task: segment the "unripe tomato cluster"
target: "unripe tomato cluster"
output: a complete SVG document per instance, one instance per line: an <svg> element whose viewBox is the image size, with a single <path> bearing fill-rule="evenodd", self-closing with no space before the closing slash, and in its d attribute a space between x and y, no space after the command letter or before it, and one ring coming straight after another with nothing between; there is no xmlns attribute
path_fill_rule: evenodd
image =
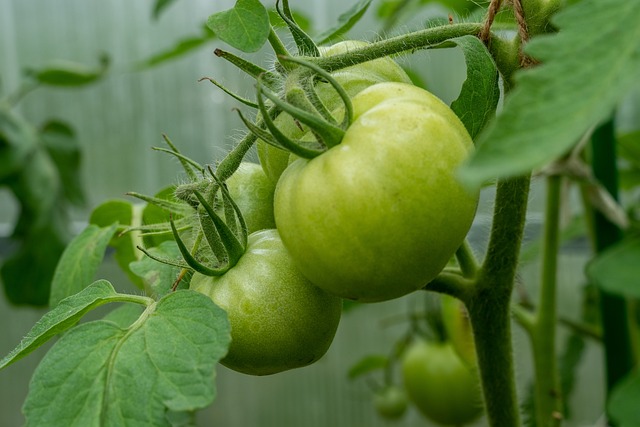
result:
<svg viewBox="0 0 640 427"><path fill-rule="evenodd" d="M245 253L233 267L221 276L209 277L196 274L191 281L192 288L205 294L227 311L232 330L232 343L222 364L246 374L265 375L306 365L317 360L327 351L338 326L343 298L365 302L378 302L400 297L425 286L442 270L466 236L476 210L477 194L468 193L457 181L454 170L465 160L473 146L472 140L461 122L445 104L427 91L413 85L401 67L388 57L336 71L333 76L349 95L353 106L353 119L340 144L311 159L302 159L259 141L258 152L263 172L257 173L256 166L244 166L226 182L232 197L236 199L251 232ZM319 98L337 116L344 114L341 99L327 82L319 82L316 87ZM283 133L295 139L304 138L306 130L285 113L274 120ZM324 56L342 53L365 42L344 42L322 50Z"/></svg>

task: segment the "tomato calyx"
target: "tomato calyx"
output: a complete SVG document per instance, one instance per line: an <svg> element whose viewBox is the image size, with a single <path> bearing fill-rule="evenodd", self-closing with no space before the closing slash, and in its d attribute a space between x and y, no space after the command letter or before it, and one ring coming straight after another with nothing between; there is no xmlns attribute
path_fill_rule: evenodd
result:
<svg viewBox="0 0 640 427"><path fill-rule="evenodd" d="M240 117L249 130L259 138L276 147L293 153L300 157L311 159L340 143L353 118L353 107L349 96L341 85L328 73L316 65L298 57L279 57L280 62L297 64L299 67L288 75L285 84L284 100L265 85L262 77L257 79L257 102L259 110L262 115L266 130L248 121L239 111ZM266 105L265 98L281 111L289 115L298 123L307 127L314 138L310 140L302 139L292 139L286 136L273 121L271 112ZM343 104L344 113L340 124L326 107L316 91L315 84L318 80L326 82L336 91Z"/></svg>

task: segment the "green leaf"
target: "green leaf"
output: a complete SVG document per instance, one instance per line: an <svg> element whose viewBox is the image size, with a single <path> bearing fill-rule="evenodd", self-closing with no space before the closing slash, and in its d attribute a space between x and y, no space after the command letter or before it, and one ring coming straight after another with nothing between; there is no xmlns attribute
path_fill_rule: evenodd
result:
<svg viewBox="0 0 640 427"><path fill-rule="evenodd" d="M640 236L632 236L610 247L601 253L587 265L587 273L590 279L602 289L612 293L633 298L640 298L640 262Z"/></svg>
<svg viewBox="0 0 640 427"><path fill-rule="evenodd" d="M93 68L79 63L68 61L57 61L46 67L39 69L30 69L26 70L27 75L31 76L40 84L51 86L68 87L81 86L93 83L97 81L103 77L108 67L109 63L108 57L104 56L100 59L100 66Z"/></svg>
<svg viewBox="0 0 640 427"><path fill-rule="evenodd" d="M207 20L207 26L222 40L231 46L244 52L254 52L258 50L264 45L268 38L271 27L270 25L268 12L259 0L237 0L235 6L231 9L211 15Z"/></svg>
<svg viewBox="0 0 640 427"><path fill-rule="evenodd" d="M638 405L640 401L640 373L636 372L629 375L615 385L607 404L608 412L610 416L616 423L617 427L635 427L640 425L640 411Z"/></svg>
<svg viewBox="0 0 640 427"><path fill-rule="evenodd" d="M348 379L354 379L363 375L379 370L385 369L389 361L388 357L384 355L367 355L360 360L349 369L348 374Z"/></svg>
<svg viewBox="0 0 640 427"><path fill-rule="evenodd" d="M3 260L0 270L0 281L3 285L6 297L13 304L25 304L37 306L45 306L49 303L50 287L58 261L66 246L68 237L65 230L61 230L57 220L52 220L43 227L37 227L30 230L19 245L16 251Z"/></svg>
<svg viewBox="0 0 640 427"><path fill-rule="evenodd" d="M461 169L461 178L469 184L477 185L492 178L520 175L546 164L565 153L591 128L610 115L614 107L637 82L640 69L640 3L621 0L584 0L578 5L569 7L556 15L552 21L561 30L556 34L532 38L525 51L542 63L516 75L516 85L505 101L504 109L478 138L477 149L467 165ZM589 28L598 30L584 31Z"/></svg>
<svg viewBox="0 0 640 427"><path fill-rule="evenodd" d="M500 97L500 91L498 81L499 73L491 55L482 42L476 36L464 36L450 40L437 47L451 47L452 44L460 47L465 57L467 68L467 78L463 84L458 97L450 106L464 124L472 138L475 138L478 134L494 116Z"/></svg>
<svg viewBox="0 0 640 427"><path fill-rule="evenodd" d="M178 277L181 268L175 266L162 263L145 256L140 260L130 264L130 270L144 280L146 289L151 289L154 296L163 296L172 291L172 287ZM175 241L166 241L159 244L161 246L149 248L148 252L152 255L161 259L172 259L181 260L181 254ZM181 281L183 288L186 281Z"/></svg>
<svg viewBox="0 0 640 427"><path fill-rule="evenodd" d="M162 12L176 0L156 0L153 9L153 13L152 15L154 19L158 19Z"/></svg>
<svg viewBox="0 0 640 427"><path fill-rule="evenodd" d="M140 316L144 310L144 307L138 304L122 304L109 312L101 319L106 321L110 321L122 328L127 328L137 320Z"/></svg>
<svg viewBox="0 0 640 427"><path fill-rule="evenodd" d="M5 106L0 106L0 184L12 175L23 169L28 161L31 154L38 149L38 139L37 132L33 126L17 114Z"/></svg>
<svg viewBox="0 0 640 427"><path fill-rule="evenodd" d="M91 283L104 257L107 246L117 228L117 224L115 223L108 227L102 228L95 225L90 225L70 242L61 256L53 277L49 302L50 306L54 307L63 299L79 292Z"/></svg>
<svg viewBox="0 0 640 427"><path fill-rule="evenodd" d="M100 227L107 227L116 222L121 226L137 226L141 225L141 218L140 209L128 201L118 200L111 200L105 202L94 209L90 216L89 223L94 224ZM140 258L140 253L136 247L142 243L138 232L133 231L128 233L114 236L109 245L115 249L114 257L119 266L122 270L135 285L142 289L144 288L142 280L130 270L129 264L134 261Z"/></svg>
<svg viewBox="0 0 640 427"><path fill-rule="evenodd" d="M140 62L137 66L138 69L146 69L183 57L199 48L215 38L215 34L205 26L201 35L187 38L180 40L173 46L165 50L155 54L148 58Z"/></svg>
<svg viewBox="0 0 640 427"><path fill-rule="evenodd" d="M142 225L162 224L166 224L166 233L155 233L151 234L145 233L142 234L142 238L145 248L154 247L159 245L165 241L173 241L173 236L168 222L170 218L177 219L183 216L177 212L170 212L152 203L148 203L142 211ZM175 198L176 186L170 186L163 189L154 195L155 198L169 201L175 203L180 201Z"/></svg>
<svg viewBox="0 0 640 427"><path fill-rule="evenodd" d="M53 309L44 315L33 327L14 350L0 361L0 370L26 356L54 336L69 329L86 313L92 309L109 302L121 300L121 295L117 294L111 284L104 280L99 280L87 287L79 293L63 300Z"/></svg>
<svg viewBox="0 0 640 427"><path fill-rule="evenodd" d="M148 307L130 327L124 329L112 322L101 320L85 323L73 328L59 340L44 358L34 373L23 409L28 426L72 427L101 426L170 426L166 413L192 411L209 405L215 398L215 367L220 358L225 355L230 341L230 327L224 311L213 304L210 298L194 291L182 290L168 295Z"/></svg>
<svg viewBox="0 0 640 427"><path fill-rule="evenodd" d="M80 205L84 203L85 199L80 168L81 164L81 150L79 142L72 127L68 124L64 122L55 120L50 120L43 125L40 131L40 135L43 142L44 147L56 166L61 179L62 187L66 199L75 204Z"/></svg>
<svg viewBox="0 0 640 427"><path fill-rule="evenodd" d="M317 44L325 44L338 37L344 34L356 24L364 14L368 8L372 0L360 0L351 7L351 8L339 16L336 24L315 37Z"/></svg>

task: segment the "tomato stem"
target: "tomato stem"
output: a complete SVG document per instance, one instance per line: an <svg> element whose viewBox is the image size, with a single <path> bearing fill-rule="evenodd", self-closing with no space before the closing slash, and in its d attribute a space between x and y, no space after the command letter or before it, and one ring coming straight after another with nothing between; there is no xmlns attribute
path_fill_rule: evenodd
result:
<svg viewBox="0 0 640 427"><path fill-rule="evenodd" d="M452 38L468 35L478 35L482 29L482 24L476 23L463 23L433 27L374 42L368 45L351 50L347 53L333 55L328 57L310 58L305 58L316 64L328 72L332 72L344 68L379 58L430 47L441 43Z"/></svg>
<svg viewBox="0 0 640 427"><path fill-rule="evenodd" d="M479 264L469 243L466 238L456 252L456 258L462 272L464 276L468 278L472 278L476 275L479 268Z"/></svg>
<svg viewBox="0 0 640 427"><path fill-rule="evenodd" d="M519 258L519 254L525 225L530 177L526 176L501 180L497 183L493 221L487 253L478 273L475 285L463 300L468 309L473 329L478 363L481 377L487 417L491 426L520 426L519 408L516 392L512 349L510 304Z"/></svg>

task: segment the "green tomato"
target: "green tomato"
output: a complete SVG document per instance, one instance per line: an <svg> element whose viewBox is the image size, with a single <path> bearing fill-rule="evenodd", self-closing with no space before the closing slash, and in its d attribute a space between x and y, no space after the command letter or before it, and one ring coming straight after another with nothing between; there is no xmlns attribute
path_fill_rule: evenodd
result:
<svg viewBox="0 0 640 427"><path fill-rule="evenodd" d="M457 354L465 364L472 368L477 366L475 346L472 327L468 315L468 313L462 301L448 295L440 294L441 302L443 324L449 340Z"/></svg>
<svg viewBox="0 0 640 427"><path fill-rule="evenodd" d="M366 302L384 301L402 296L425 286L444 268L467 234L475 214L478 194L468 192L456 179L455 170L467 157L473 146L471 138L458 118L449 107L429 92L415 86L399 83L380 83L364 90L353 98L354 118L341 143L312 160L298 159L285 170L276 187L274 210L277 227L285 244L303 274L324 290L344 298Z"/></svg>
<svg viewBox="0 0 640 427"><path fill-rule="evenodd" d="M275 223L273 211L273 205L275 185L266 175L260 165L253 163L243 162L238 169L226 182L227 187L231 196L238 206L246 223L249 233L265 229L271 229L275 228Z"/></svg>
<svg viewBox="0 0 640 427"><path fill-rule="evenodd" d="M388 386L374 394L374 406L378 414L383 418L393 420L401 418L406 412L408 405L407 395L403 389L397 386Z"/></svg>
<svg viewBox="0 0 640 427"><path fill-rule="evenodd" d="M351 98L367 87L377 83L388 81L411 83L409 76L394 60L388 57L384 57L335 71L332 75L345 90ZM258 158L265 172L275 183L289 164L290 153L273 146L259 139L257 143ZM317 83L316 88L319 97L330 112L343 104L335 89L328 83ZM282 114L275 119L275 123L284 134L293 139L300 139L307 131L299 126L291 117L286 114ZM349 40L340 42L328 47L319 47L322 56L331 56L346 53L353 49L368 45L366 41L353 41Z"/></svg>
<svg viewBox="0 0 640 427"><path fill-rule="evenodd" d="M230 322L232 340L227 354L221 363L233 370L252 375L267 375L308 365L316 361L326 353L334 337L340 319L342 305L341 300L322 291L307 280L295 267L276 230L264 230L250 235L246 252L234 267L220 277L210 277L195 273L191 281L190 288L209 296L215 303L226 311Z"/></svg>
<svg viewBox="0 0 640 427"><path fill-rule="evenodd" d="M482 414L482 399L479 381L476 371L470 369L460 360L450 343L430 342L420 340L413 343L407 350L402 359L402 373L405 389L409 398L417 408L425 417L442 425L448 425L457 426L469 423L477 419Z"/></svg>

